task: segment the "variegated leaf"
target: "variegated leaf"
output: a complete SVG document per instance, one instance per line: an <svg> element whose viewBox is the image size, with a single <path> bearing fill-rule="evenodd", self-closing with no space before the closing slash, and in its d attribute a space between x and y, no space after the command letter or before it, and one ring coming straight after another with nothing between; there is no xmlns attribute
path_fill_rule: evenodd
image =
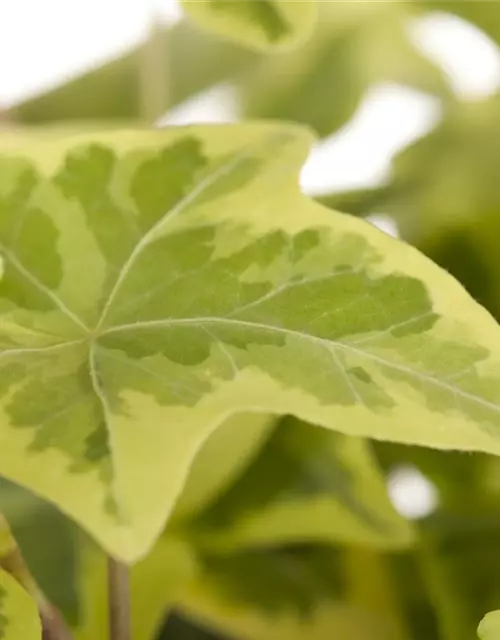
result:
<svg viewBox="0 0 500 640"><path fill-rule="evenodd" d="M450 276L414 250L361 221L322 208L299 193L297 174L311 144L310 134L292 126L249 124L99 133L2 134L0 162L0 250L5 264L0 289L0 473L50 499L85 527L111 552L131 562L144 555L158 536L184 484L192 460L210 433L227 417L236 413L292 414L304 420L348 434L438 447L500 452L500 327Z"/></svg>

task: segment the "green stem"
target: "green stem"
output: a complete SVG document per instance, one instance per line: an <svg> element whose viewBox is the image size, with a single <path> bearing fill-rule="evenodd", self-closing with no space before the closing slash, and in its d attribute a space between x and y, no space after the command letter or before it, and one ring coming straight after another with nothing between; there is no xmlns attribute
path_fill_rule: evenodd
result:
<svg viewBox="0 0 500 640"><path fill-rule="evenodd" d="M427 587L435 611L440 633L440 637L444 640L465 640L469 638L472 630L467 614L467 610L457 587L457 583L450 574L439 552L436 541L427 533L422 530L420 539L419 564L423 579Z"/></svg>
<svg viewBox="0 0 500 640"><path fill-rule="evenodd" d="M108 584L109 618L109 640L131 640L130 592L129 577L128 568L110 556L108 558Z"/></svg>
<svg viewBox="0 0 500 640"><path fill-rule="evenodd" d="M0 513L0 567L12 576L31 596L37 604L42 624L43 634L43 640L71 640L72 635L60 613L47 599L37 584L28 567L6 520L2 513Z"/></svg>
<svg viewBox="0 0 500 640"><path fill-rule="evenodd" d="M166 112L168 101L168 83L167 44L164 27L153 15L148 40L144 43L139 60L140 66L139 70L140 86L139 92L140 106L140 113L143 120L149 123L153 123Z"/></svg>
<svg viewBox="0 0 500 640"><path fill-rule="evenodd" d="M409 640L410 635L386 560L381 553L371 549L363 548L349 548L345 551L345 566L348 583L348 599L351 604L379 615L388 622L391 632L390 637L396 640Z"/></svg>

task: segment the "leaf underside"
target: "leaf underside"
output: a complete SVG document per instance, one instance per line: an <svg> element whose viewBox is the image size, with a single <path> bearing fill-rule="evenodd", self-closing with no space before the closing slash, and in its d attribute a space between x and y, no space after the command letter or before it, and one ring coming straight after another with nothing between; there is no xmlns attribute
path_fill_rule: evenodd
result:
<svg viewBox="0 0 500 640"><path fill-rule="evenodd" d="M300 127L251 124L232 126L178 127L166 130L20 136L3 133L0 160L0 250L4 261L0 288L0 474L51 500L88 530L110 552L130 563L145 555L158 535L183 485L194 456L211 432L227 417L237 413L291 414L308 422L353 435L455 449L500 452L500 332L497 324L452 278L414 250L358 220L329 211L301 195L296 178L312 140Z"/></svg>

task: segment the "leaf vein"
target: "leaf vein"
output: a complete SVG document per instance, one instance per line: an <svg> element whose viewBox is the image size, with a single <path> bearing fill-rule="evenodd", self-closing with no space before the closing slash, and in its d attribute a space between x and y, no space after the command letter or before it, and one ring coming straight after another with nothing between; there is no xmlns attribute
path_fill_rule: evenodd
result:
<svg viewBox="0 0 500 640"><path fill-rule="evenodd" d="M86 332L89 332L89 327L63 302L54 292L41 282L29 271L23 265L12 252L7 249L3 244L0 244L0 249L6 258L19 273L21 273L27 280L52 301L55 306L78 326Z"/></svg>
<svg viewBox="0 0 500 640"><path fill-rule="evenodd" d="M123 331L180 325L227 324L231 325L276 332L304 339L327 348L334 346L339 349L346 351L376 362L382 366L408 375L417 379L424 383L429 383L459 396L460 398L474 402L496 412L500 412L500 405L491 401L448 384L427 372L416 370L402 364L389 361L368 351L362 351L351 344L312 335L296 330L256 322L225 318L209 317L200 317L196 318L187 318L146 321L117 326L107 330L102 335Z"/></svg>
<svg viewBox="0 0 500 640"><path fill-rule="evenodd" d="M136 245L128 258L125 262L111 291L104 306L100 317L98 321L96 331L101 328L113 303L118 291L134 265L136 260L165 224L185 211L203 192L212 187L222 178L235 168L249 155L249 150L245 149L236 155L229 161L220 166L213 172L208 175L193 189L176 204L172 209L168 211L143 235L141 239Z"/></svg>

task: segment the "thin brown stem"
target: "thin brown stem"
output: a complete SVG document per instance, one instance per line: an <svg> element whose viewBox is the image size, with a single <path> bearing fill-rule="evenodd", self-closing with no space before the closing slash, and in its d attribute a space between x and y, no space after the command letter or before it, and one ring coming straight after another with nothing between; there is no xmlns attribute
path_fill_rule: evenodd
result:
<svg viewBox="0 0 500 640"><path fill-rule="evenodd" d="M109 609L109 640L131 640L130 598L130 591L128 567L111 557L108 557L108 587Z"/></svg>
<svg viewBox="0 0 500 640"><path fill-rule="evenodd" d="M69 630L59 611L54 606L47 602L40 608L40 613L42 624L43 633L42 640L72 640L72 635Z"/></svg>

